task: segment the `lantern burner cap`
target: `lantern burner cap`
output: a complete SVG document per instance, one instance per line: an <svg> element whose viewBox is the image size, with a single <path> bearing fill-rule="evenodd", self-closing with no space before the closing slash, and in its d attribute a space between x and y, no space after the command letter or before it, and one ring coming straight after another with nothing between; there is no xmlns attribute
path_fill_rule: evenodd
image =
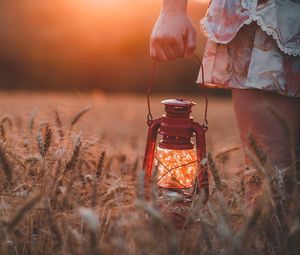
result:
<svg viewBox="0 0 300 255"><path fill-rule="evenodd" d="M177 106L184 107L191 107L197 104L194 103L194 102L188 99L181 98L177 98L175 99L169 99L161 101L161 103L167 106L175 106L179 107Z"/></svg>

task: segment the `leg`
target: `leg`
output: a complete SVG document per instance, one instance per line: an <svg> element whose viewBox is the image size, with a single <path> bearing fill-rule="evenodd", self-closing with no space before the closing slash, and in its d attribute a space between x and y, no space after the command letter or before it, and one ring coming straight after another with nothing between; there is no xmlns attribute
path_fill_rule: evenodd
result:
<svg viewBox="0 0 300 255"><path fill-rule="evenodd" d="M293 160L293 153L295 152L295 148L299 142L299 131L300 99L282 96L259 90L252 89L246 90L233 89L232 94L238 127L239 127L241 139L244 149L251 149L248 140L248 135L250 131L258 142L262 149L266 151L267 156L272 165L276 165L282 168L290 166ZM291 132L292 139L289 139L289 135L283 126L273 114L268 110L267 105L280 115L287 125L288 125ZM245 152L245 162L247 166L251 165L250 161ZM248 193L250 200L255 195L256 191ZM246 200L249 199L246 191Z"/></svg>
<svg viewBox="0 0 300 255"><path fill-rule="evenodd" d="M247 90L242 90L234 89L232 92L234 107L241 138L243 145L247 147L248 141L247 137L250 131L264 148L271 163L283 167L288 167L292 162L292 150L294 150L299 140L299 107L300 98L292 98L278 95L263 91L251 89ZM274 111L278 113L289 127L291 133L292 139L289 139L289 135L286 131L283 126L273 114L272 115L266 106L271 107ZM246 157L246 163L248 161Z"/></svg>

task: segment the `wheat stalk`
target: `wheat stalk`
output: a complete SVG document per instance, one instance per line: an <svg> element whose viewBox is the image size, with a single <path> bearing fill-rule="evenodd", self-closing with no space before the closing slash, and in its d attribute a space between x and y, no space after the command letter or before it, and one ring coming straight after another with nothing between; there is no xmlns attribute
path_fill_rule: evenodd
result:
<svg viewBox="0 0 300 255"><path fill-rule="evenodd" d="M54 111L55 117L55 121L57 128L60 140L60 142L62 142L64 138L64 133L61 119L57 110Z"/></svg>
<svg viewBox="0 0 300 255"><path fill-rule="evenodd" d="M212 174L215 185L217 190L221 191L223 187L223 185L219 172L213 159L211 154L209 152L207 158L208 158L208 162L209 168Z"/></svg>
<svg viewBox="0 0 300 255"><path fill-rule="evenodd" d="M42 154L46 155L50 147L52 139L52 131L50 127L49 126L48 124L45 129L44 144L44 153Z"/></svg>
<svg viewBox="0 0 300 255"><path fill-rule="evenodd" d="M44 128L44 132L41 131L42 127L39 128L37 135L37 142L39 150L40 153L42 157L45 157L50 147L52 139L52 132L51 128L50 128L48 123L47 123Z"/></svg>
<svg viewBox="0 0 300 255"><path fill-rule="evenodd" d="M139 161L139 157L136 157L136 159L133 164L131 170L132 168L132 174L134 175L136 172L138 168L140 160Z"/></svg>
<svg viewBox="0 0 300 255"><path fill-rule="evenodd" d="M1 123L0 126L0 138L4 141L6 141L5 130L3 125Z"/></svg>
<svg viewBox="0 0 300 255"><path fill-rule="evenodd" d="M163 214L150 204L142 200L137 200L136 205L140 208L144 210L156 223L162 224L164 227L167 233L169 238L169 242L168 253L173 255L179 254L178 239L177 234L175 230L173 225L162 215Z"/></svg>
<svg viewBox="0 0 300 255"><path fill-rule="evenodd" d="M0 124L5 125L3 124L8 123L9 128L12 128L13 124L13 123L10 116L6 115L8 116L5 116L1 119Z"/></svg>
<svg viewBox="0 0 300 255"><path fill-rule="evenodd" d="M11 183L12 181L13 174L12 173L12 168L6 156L5 144L2 142L0 142L0 162L2 166L2 168L8 182Z"/></svg>
<svg viewBox="0 0 300 255"><path fill-rule="evenodd" d="M96 207L97 203L97 180L98 179L94 178L92 180L92 193L90 201L91 199L91 207L94 208Z"/></svg>
<svg viewBox="0 0 300 255"><path fill-rule="evenodd" d="M144 200L145 198L145 188L146 190L145 183L145 172L144 170L138 175L137 186L137 196L140 200Z"/></svg>
<svg viewBox="0 0 300 255"><path fill-rule="evenodd" d="M10 117L8 116L6 116L2 118L0 122L0 139L1 137L4 142L6 139L6 135L4 126L6 122L8 125L10 130L12 127L13 123Z"/></svg>
<svg viewBox="0 0 300 255"><path fill-rule="evenodd" d="M267 161L267 156L266 152L262 149L260 147L257 142L257 141L252 133L249 133L248 135L248 139L250 146L253 150L261 165L264 166L266 165Z"/></svg>
<svg viewBox="0 0 300 255"><path fill-rule="evenodd" d="M53 214L53 212L49 204L47 202L45 207L46 209L46 213L48 220L49 229L50 229L53 235L54 239L54 245L52 249L53 252L56 253L61 250L63 243L63 239L61 231Z"/></svg>
<svg viewBox="0 0 300 255"><path fill-rule="evenodd" d="M11 231L15 228L18 223L22 220L26 213L32 209L35 205L35 204L39 202L43 196L43 193L40 193L34 196L18 210L12 219L5 224L8 230Z"/></svg>
<svg viewBox="0 0 300 255"><path fill-rule="evenodd" d="M70 129L72 129L72 128L80 119L84 114L90 110L90 106L87 107L83 109L75 115L72 119L70 123Z"/></svg>
<svg viewBox="0 0 300 255"><path fill-rule="evenodd" d="M104 150L100 155L96 168L96 177L100 177L102 175L105 159L106 153Z"/></svg>
<svg viewBox="0 0 300 255"><path fill-rule="evenodd" d="M34 122L36 114L36 111L32 111L30 114L29 121L29 128L31 135L33 132L34 126Z"/></svg>
<svg viewBox="0 0 300 255"><path fill-rule="evenodd" d="M77 135L75 138L73 151L70 159L67 163L64 172L65 173L74 168L78 160L80 152L81 144L82 146L80 135Z"/></svg>

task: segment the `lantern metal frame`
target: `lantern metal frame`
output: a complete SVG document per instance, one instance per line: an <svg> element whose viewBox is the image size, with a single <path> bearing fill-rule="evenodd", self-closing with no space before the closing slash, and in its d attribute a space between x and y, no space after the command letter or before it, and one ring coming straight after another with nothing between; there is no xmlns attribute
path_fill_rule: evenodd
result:
<svg viewBox="0 0 300 255"><path fill-rule="evenodd" d="M153 166L155 158L155 152L158 134L162 135L162 139L159 143L159 147L162 148L174 150L184 150L196 148L197 161L197 174L193 189L192 195L204 193L205 197L205 202L208 198L209 192L209 187L206 154L206 147L205 134L208 129L207 112L208 101L206 96L204 96L205 102L204 122L202 124L195 122L190 114L195 103L187 99L180 98L161 101L165 106L165 114L159 118L153 120L150 104L150 97L155 69L156 61L153 65L151 77L147 93L148 113L147 117L148 133L143 165L143 169L145 172L145 183L147 186L151 183L152 177ZM202 63L198 57L194 55L200 64L202 72L202 81L204 85L204 75ZM191 142L192 137L195 137L196 143L195 145ZM174 169L167 169L168 171L172 171ZM195 163L196 162L191 162L188 164Z"/></svg>
<svg viewBox="0 0 300 255"><path fill-rule="evenodd" d="M148 124L149 125L147 142L145 152L143 168L145 172L145 184L150 184L152 177L153 166L155 158L155 151L157 143L157 137L159 133L164 138L159 142L159 146L166 149L177 150L193 149L194 147L193 143L191 142L191 138L195 136L196 138L196 143L195 148L196 148L198 170L194 187L193 194L198 194L203 191L207 196L209 191L207 167L206 162L206 150L205 133L207 130L207 121L202 125L193 121L193 118L187 115L185 119L181 118L177 119L173 117L169 117L167 112L160 118L149 121ZM178 105L170 106L166 100L165 103L167 111L171 108L172 109L179 107ZM166 170L171 171L178 167L182 167L184 165L181 165L174 168ZM191 106L186 106L182 108L191 108ZM176 99L174 101L180 101L183 99ZM196 162L194 161L188 163L191 164ZM156 160L160 160L156 158Z"/></svg>

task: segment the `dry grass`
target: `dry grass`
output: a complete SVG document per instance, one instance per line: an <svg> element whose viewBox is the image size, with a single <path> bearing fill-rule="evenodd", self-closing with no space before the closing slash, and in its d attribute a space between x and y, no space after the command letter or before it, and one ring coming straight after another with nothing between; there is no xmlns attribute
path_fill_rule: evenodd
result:
<svg viewBox="0 0 300 255"><path fill-rule="evenodd" d="M224 115L230 123L233 118L228 102L212 100L211 107L210 122L212 127L209 131L209 158L211 195L207 204L203 205L203 198L199 196L194 198L191 208L188 208L187 230L178 231L158 207L156 188L151 189L153 199L149 201L144 200L144 187L141 167L146 131L145 117L146 107L144 98L132 97L108 97L97 93L92 95L62 96L53 95L31 96L1 94L0 99L0 120L0 183L0 254L175 254L299 254L299 191L296 187L291 196L286 193L283 178L285 172L281 169L271 169L263 152L258 149L255 138L249 136L254 152L251 156L258 169L255 173L262 181L262 192L252 212L245 208L243 199L244 189L244 180L233 166L239 169L241 155L237 146L226 146L237 142L237 137L230 135L235 128L233 124L224 124ZM154 103L154 113L158 115L160 106L155 98ZM213 113L216 108L223 110L222 119Z"/></svg>

